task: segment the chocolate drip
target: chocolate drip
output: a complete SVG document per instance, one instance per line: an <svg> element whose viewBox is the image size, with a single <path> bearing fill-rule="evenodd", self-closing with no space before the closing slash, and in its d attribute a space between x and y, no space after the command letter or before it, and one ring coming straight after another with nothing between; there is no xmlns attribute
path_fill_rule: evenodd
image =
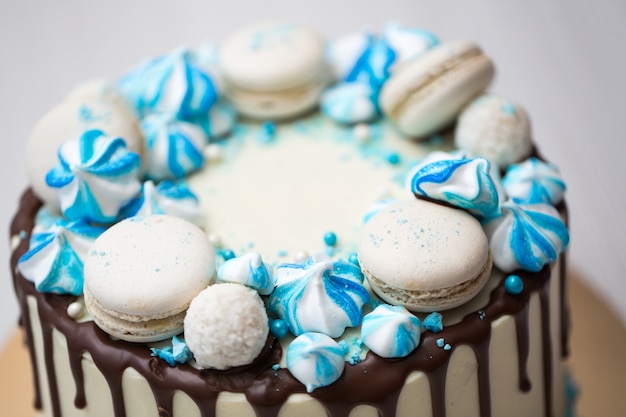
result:
<svg viewBox="0 0 626 417"><path fill-rule="evenodd" d="M174 417L173 410L173 395L178 390L185 392L197 405L203 417L214 417L218 394L225 390L244 394L258 417L275 417L291 394L306 392L305 387L285 369L273 370L272 366L280 362L282 350L276 339L270 336L261 354L251 365L225 371L197 370L187 364L173 367L153 357L145 345L112 340L92 322L78 323L67 315L67 307L76 297L41 294L16 271L17 260L29 247L25 238L12 255L11 264L15 286L22 312L22 323L31 356L36 387L35 406L41 408L41 395L38 389L40 383L34 354L35 348L26 298L30 295L36 299L44 338L48 376L54 416L61 417L52 351L52 330L57 329L68 341L69 360L76 387L74 405L82 409L86 404L82 363L84 352L88 352L110 386L115 417L126 417L122 380L124 369L133 368L147 381L153 393L159 415ZM550 335L549 288L550 266L537 273L516 271L525 284L522 294L514 296L506 293L502 282L491 292L488 303L482 310L468 314L458 324L447 326L439 333L425 332L419 347L404 359L384 359L370 351L363 361L355 365L347 365L341 378L330 386L317 389L309 395L319 401L331 417L347 416L355 406L363 404L376 407L381 417L395 417L399 395L409 374L421 370L428 378L431 389L433 417L446 417L446 402L445 385L449 361L456 347L467 344L474 350L478 367L479 404L481 417L491 417L491 405L489 375L489 350L492 322L506 314L515 318L517 336L521 391L530 383L527 372L528 348L528 303L533 292L540 295L543 346L545 411L548 417L552 413L552 351ZM32 230L35 214L42 203L28 190L22 199L20 210L11 227L11 235ZM449 351L437 346L439 337L452 346Z"/></svg>
<svg viewBox="0 0 626 417"><path fill-rule="evenodd" d="M547 282L539 291L541 312L543 348L543 360L544 382L544 393L545 417L552 416L552 351L550 332L549 299L549 283Z"/></svg>
<svg viewBox="0 0 626 417"><path fill-rule="evenodd" d="M529 309L527 304L521 310L514 315L516 330L518 353L518 365L519 385L520 391L527 392L531 390L532 386L528 373L528 369L527 365L529 353Z"/></svg>

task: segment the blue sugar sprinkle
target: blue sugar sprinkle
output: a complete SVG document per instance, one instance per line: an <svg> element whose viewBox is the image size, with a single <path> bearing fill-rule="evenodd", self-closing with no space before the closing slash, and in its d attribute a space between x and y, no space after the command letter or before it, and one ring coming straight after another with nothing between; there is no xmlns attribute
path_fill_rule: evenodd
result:
<svg viewBox="0 0 626 417"><path fill-rule="evenodd" d="M445 342L444 339L445 338L440 338L436 340L436 342L437 346L441 348L442 347L443 347Z"/></svg>
<svg viewBox="0 0 626 417"><path fill-rule="evenodd" d="M339 340L338 343L340 349L345 356L349 351L349 347L348 343L344 340Z"/></svg>
<svg viewBox="0 0 626 417"><path fill-rule="evenodd" d="M437 333L443 330L442 318L441 314L437 312L433 312L426 316L423 322L423 327L427 330L434 332L432 333Z"/></svg>
<svg viewBox="0 0 626 417"><path fill-rule="evenodd" d="M524 285L522 280L519 276L515 275L509 275L505 280L505 289L508 293L512 295L516 295L520 294L523 290Z"/></svg>
<svg viewBox="0 0 626 417"><path fill-rule="evenodd" d="M443 347L445 351L447 351L451 350L451 345L449 344L445 344L445 346Z"/></svg>
<svg viewBox="0 0 626 417"><path fill-rule="evenodd" d="M225 249L219 252L219 253L225 261L231 259L235 257L235 256L234 252L230 249Z"/></svg>
<svg viewBox="0 0 626 417"><path fill-rule="evenodd" d="M515 115L516 111L516 110L515 106L511 103L506 103L501 106L501 111L506 114L513 116Z"/></svg>
<svg viewBox="0 0 626 417"><path fill-rule="evenodd" d="M350 262L357 266L359 266L359 264L358 255L355 253L353 253L349 255L348 260Z"/></svg>
<svg viewBox="0 0 626 417"><path fill-rule="evenodd" d="M27 234L26 231L22 230L19 233L19 237L21 240L25 240L27 238Z"/></svg>
<svg viewBox="0 0 626 417"><path fill-rule="evenodd" d="M284 257L288 255L288 251L284 250L279 250L277 254L279 258L280 257Z"/></svg>
<svg viewBox="0 0 626 417"><path fill-rule="evenodd" d="M335 246L337 242L337 237L335 233L331 231L324 233L324 242L329 246Z"/></svg>
<svg viewBox="0 0 626 417"><path fill-rule="evenodd" d="M280 365L279 364L275 364L273 365L272 366L272 370L277 371L280 369Z"/></svg>
<svg viewBox="0 0 626 417"><path fill-rule="evenodd" d="M288 326L286 322L280 319L274 319L276 320L271 320L270 325L270 330L272 334L276 337L280 339L284 338L287 335L288 331Z"/></svg>
<svg viewBox="0 0 626 417"><path fill-rule="evenodd" d="M329 246L327 246L325 250L326 255L330 257L334 256L335 252L335 249L333 247Z"/></svg>
<svg viewBox="0 0 626 417"><path fill-rule="evenodd" d="M266 121L261 124L261 130L258 136L258 140L264 143L268 143L273 141L275 139L275 135L276 131L274 123L270 121Z"/></svg>
<svg viewBox="0 0 626 417"><path fill-rule="evenodd" d="M400 163L400 156L399 154L395 152L392 152L387 155L387 162L392 165L396 165Z"/></svg>
<svg viewBox="0 0 626 417"><path fill-rule="evenodd" d="M478 313L479 315L479 319L482 320L485 318L486 314L484 310L479 310Z"/></svg>

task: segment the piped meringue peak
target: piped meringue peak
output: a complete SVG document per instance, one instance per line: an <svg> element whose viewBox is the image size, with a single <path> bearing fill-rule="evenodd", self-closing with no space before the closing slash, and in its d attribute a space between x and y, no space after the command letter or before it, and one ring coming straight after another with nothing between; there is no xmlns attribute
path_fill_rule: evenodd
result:
<svg viewBox="0 0 626 417"><path fill-rule="evenodd" d="M502 207L503 215L491 221L484 226L490 242L490 247L494 263L501 270L508 273L521 269L533 272L538 272L546 265L557 260L558 256L567 246L569 242L569 233L558 212L553 206L544 203L530 204L520 204L508 200Z"/></svg>
<svg viewBox="0 0 626 417"><path fill-rule="evenodd" d="M219 269L217 273L217 280L223 282L240 283L255 290L262 295L268 295L274 290L275 284L275 279L272 266L263 261L260 253L256 252L252 252L245 255L239 256L225 261Z"/></svg>
<svg viewBox="0 0 626 417"><path fill-rule="evenodd" d="M28 251L18 260L18 270L28 280L34 283L37 290L41 292L63 294L80 295L83 291L83 262L88 251L95 240L105 229L88 225L85 220L69 221L59 219L46 230L32 235Z"/></svg>
<svg viewBox="0 0 626 417"><path fill-rule="evenodd" d="M555 205L561 202L566 189L566 185L561 176L558 167L554 165L540 160L534 157L531 157L523 162L516 164L510 166L502 180L502 184L507 195L516 201L528 203L546 203Z"/></svg>
<svg viewBox="0 0 626 417"><path fill-rule="evenodd" d="M421 333L421 323L419 319L402 306L393 306L385 304L381 304L370 313L364 316L361 329L361 337L364 344L375 353L382 357L389 358L404 357L411 353L419 344Z"/></svg>
<svg viewBox="0 0 626 417"><path fill-rule="evenodd" d="M207 113L218 97L218 89L207 68L197 61L196 56L185 48L179 48L167 54L150 60L132 70L119 81L119 87L129 101L136 109L141 116L151 113L172 112L184 119Z"/></svg>
<svg viewBox="0 0 626 417"><path fill-rule="evenodd" d="M137 216L144 216L154 214L166 214L185 219L197 225L200 221L199 199L183 182L176 182L169 180L164 180L155 186L154 182L150 180L143 183L140 195L123 208L121 212L121 217L125 218Z"/></svg>
<svg viewBox="0 0 626 417"><path fill-rule="evenodd" d="M500 214L498 188L491 174L491 164L486 158L471 158L449 159L439 160L422 166L414 175L411 182L411 190L415 195L441 201L466 210L479 219L486 220L496 217Z"/></svg>
<svg viewBox="0 0 626 417"><path fill-rule="evenodd" d="M57 191L64 216L71 220L85 219L98 223L110 223L116 220L120 211L139 191L141 186L138 177L140 162L139 155L128 150L123 139L109 137L99 130L89 130L82 134L78 141L69 141L62 144L58 153L59 163L46 176L46 183Z"/></svg>
<svg viewBox="0 0 626 417"><path fill-rule="evenodd" d="M304 385L309 393L318 388L330 385L340 377L344 368L344 354L340 346L336 341L324 334L312 332L308 332L302 334L292 341L287 350L286 358L287 366L292 375Z"/></svg>
<svg viewBox="0 0 626 417"><path fill-rule="evenodd" d="M146 176L152 179L157 180L176 178L180 179L202 167L204 163L204 157L203 150L208 141L203 129L192 123L176 119L172 113L151 114L142 120L141 127L144 133L146 142Z"/></svg>
<svg viewBox="0 0 626 417"><path fill-rule="evenodd" d="M312 258L301 264L282 264L277 269L277 287L270 296L268 308L270 312L274 314L287 323L291 332L297 336L307 332L320 332L332 337L339 337L347 327L354 327L360 323L363 305L369 301L370 297L362 283L364 278L359 268L350 262L340 261L319 261Z"/></svg>

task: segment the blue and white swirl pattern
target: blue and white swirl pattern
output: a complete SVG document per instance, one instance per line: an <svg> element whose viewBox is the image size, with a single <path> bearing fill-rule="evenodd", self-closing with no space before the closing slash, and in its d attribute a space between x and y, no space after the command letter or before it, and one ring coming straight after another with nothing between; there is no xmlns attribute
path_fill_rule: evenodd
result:
<svg viewBox="0 0 626 417"><path fill-rule="evenodd" d="M318 261L310 259L300 264L282 264L277 269L277 287L270 297L268 308L270 312L274 314L287 323L290 331L296 336L306 332L318 332L326 334L331 337L340 337L346 327L356 326L360 323L363 305L369 301L369 294L363 285L363 276L359 268L352 263L343 261Z"/></svg>
<svg viewBox="0 0 626 417"><path fill-rule="evenodd" d="M137 216L145 216L153 214L166 214L185 219L194 223L198 224L200 220L200 210L198 197L183 183L165 180L155 186L153 181L147 181L143 183L140 195L126 206L122 209L120 217L125 218Z"/></svg>
<svg viewBox="0 0 626 417"><path fill-rule="evenodd" d="M110 223L116 220L121 209L137 195L141 187L138 177L140 162L139 155L128 150L123 139L109 137L99 130L92 130L84 132L79 140L66 142L61 145L58 152L59 162L46 176L46 184L55 189L59 197L63 214L71 220L87 219L97 223Z"/></svg>
<svg viewBox="0 0 626 417"><path fill-rule="evenodd" d="M275 284L275 279L272 266L262 261L261 255L257 252L253 252L240 256L227 260L219 269L217 273L217 280L221 282L240 283L255 290L262 295L268 295L274 290Z"/></svg>
<svg viewBox="0 0 626 417"><path fill-rule="evenodd" d="M466 210L479 219L486 220L496 217L500 215L498 187L491 175L491 166L489 161L483 158L478 157L467 159L439 160L424 166L414 174L411 184L411 190L418 196L422 196L441 201Z"/></svg>
<svg viewBox="0 0 626 417"><path fill-rule="evenodd" d="M485 229L490 242L490 248L494 263L498 268L507 273L520 269L538 273L546 264L556 261L559 255L567 246L569 242L569 234L566 226L561 219L557 210L551 205L542 203L534 204L518 204L512 201L507 201L502 207L503 215L485 225Z"/></svg>
<svg viewBox="0 0 626 417"><path fill-rule="evenodd" d="M518 202L531 203L546 203L555 205L561 202L566 189L566 185L561 176L558 167L552 164L541 161L539 159L532 157L521 163L512 165L508 169L502 181L502 184L508 196Z"/></svg>
<svg viewBox="0 0 626 417"><path fill-rule="evenodd" d="M372 351L378 355L385 358L391 358L404 357L408 355L418 346L421 335L421 324L419 319L402 306L393 306L385 304L381 304L373 311L363 317L361 329L361 338L364 344Z"/></svg>
<svg viewBox="0 0 626 417"><path fill-rule="evenodd" d="M82 294L83 288L83 260L95 239L106 229L91 226L84 220L69 222L59 218L49 229L32 235L28 252L20 257L17 268L26 279L34 283L37 290L41 292L50 293L78 295Z"/></svg>
<svg viewBox="0 0 626 417"><path fill-rule="evenodd" d="M141 116L144 116L151 113L172 112L182 119L187 119L199 114L206 114L217 99L218 95L216 84L206 68L195 59L194 54L184 48L180 48L168 54L150 60L132 70L119 81L119 87Z"/></svg>
<svg viewBox="0 0 626 417"><path fill-rule="evenodd" d="M142 120L141 127L144 133L146 142L146 158L145 162L146 176L154 180L160 180L170 178L183 178L188 174L201 168L204 163L204 157L203 150L207 143L207 139L203 130L195 124L177 119L171 114L152 114Z"/></svg>
<svg viewBox="0 0 626 417"><path fill-rule="evenodd" d="M216 139L224 137L230 133L235 127L237 119L237 113L235 108L227 102L220 100L213 105L207 114L199 115L190 120L195 124L199 125L203 130L206 136L210 139Z"/></svg>
<svg viewBox="0 0 626 417"><path fill-rule="evenodd" d="M349 82L341 82L323 92L321 99L321 112L333 120L341 123L350 124L369 121L377 117L379 113L378 109L375 103L377 91L373 90L371 86L363 83Z"/></svg>
<svg viewBox="0 0 626 417"><path fill-rule="evenodd" d="M396 58L393 64L395 70L395 67L418 57L428 50L438 45L440 42L437 36L426 30L415 28L406 28L396 22L390 22L385 27L382 36L385 40L395 52Z"/></svg>
<svg viewBox="0 0 626 417"><path fill-rule="evenodd" d="M330 385L340 377L344 369L345 364L343 351L337 342L326 335L313 332L308 332L299 336L292 341L287 348L286 359L287 367L291 374L304 385L309 393L318 388Z"/></svg>

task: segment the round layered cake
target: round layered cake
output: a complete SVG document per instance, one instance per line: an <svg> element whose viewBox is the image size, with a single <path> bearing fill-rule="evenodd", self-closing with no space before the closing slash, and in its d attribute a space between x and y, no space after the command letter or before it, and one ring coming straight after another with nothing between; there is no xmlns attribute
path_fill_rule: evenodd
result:
<svg viewBox="0 0 626 417"><path fill-rule="evenodd" d="M433 417L472 416L564 417L569 415L567 356L568 323L563 252L569 244L563 182L557 168L539 156L526 111L519 105L487 90L495 72L492 60L473 41L441 40L431 32L390 23L379 33L355 33L329 41L311 28L289 22L271 22L243 28L217 46L179 49L142 63L115 81L81 83L34 127L27 154L31 188L25 192L11 226L13 278L34 376L35 406L43 416L302 417Z"/></svg>

